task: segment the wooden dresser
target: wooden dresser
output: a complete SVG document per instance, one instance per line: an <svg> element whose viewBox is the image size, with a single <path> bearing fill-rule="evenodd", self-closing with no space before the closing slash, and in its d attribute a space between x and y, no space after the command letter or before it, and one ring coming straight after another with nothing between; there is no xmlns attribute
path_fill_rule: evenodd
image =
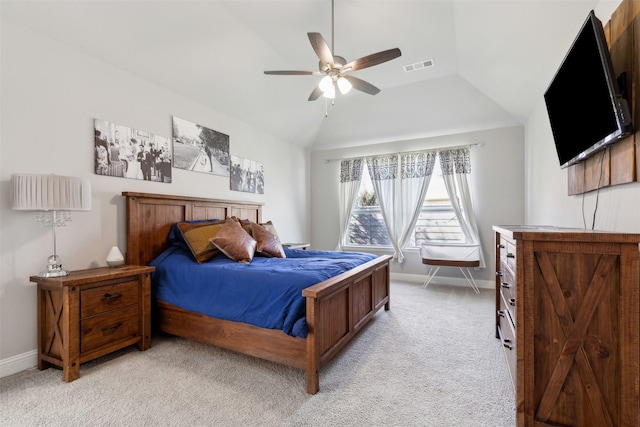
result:
<svg viewBox="0 0 640 427"><path fill-rule="evenodd" d="M33 276L29 279L38 284L38 369L43 370L53 365L63 368L63 380L67 383L78 378L80 374L80 364L133 344L137 345L139 350L145 350L151 347L150 274L156 267L142 266L123 266L113 268L107 267L75 271L66 276L49 278Z"/></svg>
<svg viewBox="0 0 640 427"><path fill-rule="evenodd" d="M516 415L518 427L569 426L594 427L639 426L639 320L639 252L640 234L598 232L548 227L494 226L496 246L496 337L502 340L516 395Z"/></svg>

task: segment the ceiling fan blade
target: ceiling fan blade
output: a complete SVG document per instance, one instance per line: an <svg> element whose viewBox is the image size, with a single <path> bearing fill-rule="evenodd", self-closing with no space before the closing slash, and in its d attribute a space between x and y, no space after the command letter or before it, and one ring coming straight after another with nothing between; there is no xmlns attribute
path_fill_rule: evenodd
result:
<svg viewBox="0 0 640 427"><path fill-rule="evenodd" d="M264 74L271 75L317 75L324 74L324 73L309 71L264 71Z"/></svg>
<svg viewBox="0 0 640 427"><path fill-rule="evenodd" d="M325 40L320 33L315 33L311 32L307 34L313 48L321 62L326 65L326 64L333 65L333 55L330 49Z"/></svg>
<svg viewBox="0 0 640 427"><path fill-rule="evenodd" d="M354 89L364 92L371 95L375 95L380 92L380 89L369 83L361 79L351 76L343 76L343 78L347 79L351 84Z"/></svg>
<svg viewBox="0 0 640 427"><path fill-rule="evenodd" d="M308 99L308 101L314 101L318 99L322 94L323 93L321 89L316 85L316 86L310 95Z"/></svg>
<svg viewBox="0 0 640 427"><path fill-rule="evenodd" d="M376 53L354 60L342 67L342 70L347 71L353 71L377 65L383 63L401 56L401 52L399 48L395 48Z"/></svg>

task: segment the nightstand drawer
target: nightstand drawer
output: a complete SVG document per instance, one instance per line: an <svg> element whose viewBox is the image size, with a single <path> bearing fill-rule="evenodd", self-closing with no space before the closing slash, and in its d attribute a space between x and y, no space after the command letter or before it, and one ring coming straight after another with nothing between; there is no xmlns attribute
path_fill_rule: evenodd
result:
<svg viewBox="0 0 640 427"><path fill-rule="evenodd" d="M139 327L139 314L137 305L132 306L121 310L113 311L81 320L81 352L88 352L105 344L114 342L121 339L138 335Z"/></svg>
<svg viewBox="0 0 640 427"><path fill-rule="evenodd" d="M139 299L139 287L137 281L128 281L126 282L118 283L111 285L97 287L81 291L81 317L83 318L137 304Z"/></svg>

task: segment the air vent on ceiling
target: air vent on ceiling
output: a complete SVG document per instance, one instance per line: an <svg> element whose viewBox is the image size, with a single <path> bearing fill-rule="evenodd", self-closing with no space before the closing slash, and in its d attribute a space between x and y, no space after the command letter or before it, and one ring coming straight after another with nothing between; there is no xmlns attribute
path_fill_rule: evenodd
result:
<svg viewBox="0 0 640 427"><path fill-rule="evenodd" d="M433 59L428 59L430 60L426 60L407 65L403 66L405 72L409 72L416 71L422 69L429 68L434 66L434 62Z"/></svg>

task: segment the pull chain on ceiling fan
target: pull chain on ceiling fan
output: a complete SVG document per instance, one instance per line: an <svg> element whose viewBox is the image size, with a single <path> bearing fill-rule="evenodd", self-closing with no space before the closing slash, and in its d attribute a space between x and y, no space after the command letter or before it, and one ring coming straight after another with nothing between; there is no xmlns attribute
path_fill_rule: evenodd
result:
<svg viewBox="0 0 640 427"><path fill-rule="evenodd" d="M308 100L313 101L317 99L322 95L329 99L335 99L336 85L342 94L346 94L352 88L374 96L381 91L372 84L348 74L348 73L384 63L402 55L400 49L394 48L369 55L347 63L344 57L334 55L334 0L331 0L331 49L320 33L311 32L307 33L311 44L319 60L319 71L263 71L268 75L319 75L324 76L311 93Z"/></svg>

